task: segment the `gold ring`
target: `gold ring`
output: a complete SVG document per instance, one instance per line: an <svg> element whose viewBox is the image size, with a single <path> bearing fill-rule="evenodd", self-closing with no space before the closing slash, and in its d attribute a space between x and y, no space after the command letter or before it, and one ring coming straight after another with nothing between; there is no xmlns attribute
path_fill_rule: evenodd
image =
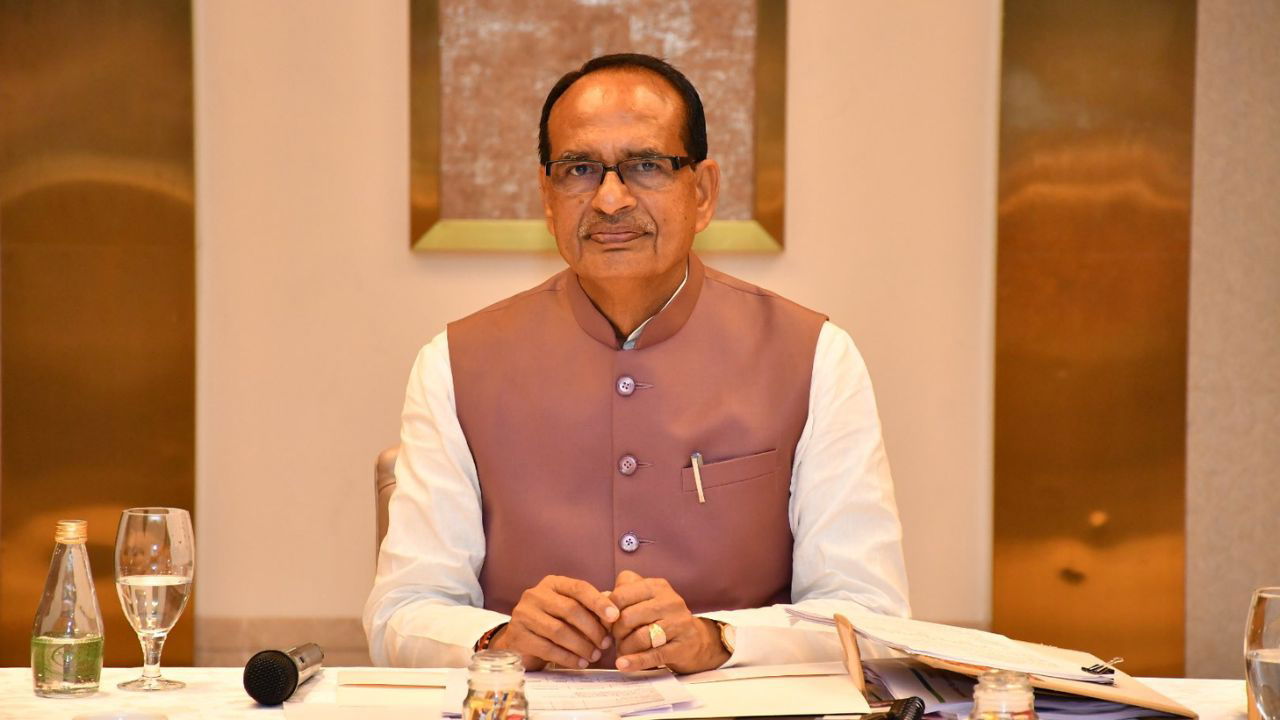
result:
<svg viewBox="0 0 1280 720"><path fill-rule="evenodd" d="M667 643L667 638L665 632L661 626L656 622L649 625L648 630L652 648L658 648Z"/></svg>

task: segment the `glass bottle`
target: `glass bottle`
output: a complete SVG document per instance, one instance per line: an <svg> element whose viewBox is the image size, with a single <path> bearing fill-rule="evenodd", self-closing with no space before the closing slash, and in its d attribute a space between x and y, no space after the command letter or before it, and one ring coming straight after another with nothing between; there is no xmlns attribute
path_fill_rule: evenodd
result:
<svg viewBox="0 0 1280 720"><path fill-rule="evenodd" d="M975 720L1035 720L1034 696L1029 677L1026 673L1001 670L989 670L980 676L974 691L974 704L970 719Z"/></svg>
<svg viewBox="0 0 1280 720"><path fill-rule="evenodd" d="M524 694L524 671L519 655L513 652L500 650L484 650L474 655L468 668L468 691L462 710L462 720L525 720L527 713L527 704Z"/></svg>
<svg viewBox="0 0 1280 720"><path fill-rule="evenodd" d="M31 663L35 695L45 697L72 697L92 694L98 690L103 660L103 624L85 544L87 537L87 522L82 520L62 520L57 523L55 534L56 543L43 595L34 619L31 643Z"/></svg>

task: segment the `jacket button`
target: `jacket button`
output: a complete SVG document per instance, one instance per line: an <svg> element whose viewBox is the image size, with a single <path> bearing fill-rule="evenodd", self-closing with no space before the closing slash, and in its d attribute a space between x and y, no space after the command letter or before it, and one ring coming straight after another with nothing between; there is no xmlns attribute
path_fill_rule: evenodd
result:
<svg viewBox="0 0 1280 720"><path fill-rule="evenodd" d="M621 457L618 462L618 469L621 474L625 476L630 476L635 472L638 466L637 458L629 454Z"/></svg>
<svg viewBox="0 0 1280 720"><path fill-rule="evenodd" d="M619 377L616 382L616 390L619 395L626 397L632 395L636 388L635 380L630 376L625 375Z"/></svg>
<svg viewBox="0 0 1280 720"><path fill-rule="evenodd" d="M640 543L638 537L633 533L630 532L625 534L620 538L619 545L624 552L633 553L638 549Z"/></svg>

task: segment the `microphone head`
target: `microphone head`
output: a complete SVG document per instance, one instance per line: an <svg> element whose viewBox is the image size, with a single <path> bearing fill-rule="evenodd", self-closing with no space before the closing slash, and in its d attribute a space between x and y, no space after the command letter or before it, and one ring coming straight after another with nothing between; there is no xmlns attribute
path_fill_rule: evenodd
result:
<svg viewBox="0 0 1280 720"><path fill-rule="evenodd" d="M243 681L246 692L257 702L264 705L280 705L293 694L298 685L299 671L294 661L284 652L277 650L264 650L254 655L245 666Z"/></svg>

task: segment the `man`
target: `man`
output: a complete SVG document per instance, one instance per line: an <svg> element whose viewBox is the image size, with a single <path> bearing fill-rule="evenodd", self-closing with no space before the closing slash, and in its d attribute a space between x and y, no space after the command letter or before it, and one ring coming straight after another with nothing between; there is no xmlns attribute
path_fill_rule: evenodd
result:
<svg viewBox="0 0 1280 720"><path fill-rule="evenodd" d="M364 619L374 663L425 666L462 665L477 648L518 651L528 668L601 665L631 671L664 665L680 673L725 666L839 658L834 633L788 622L782 603L814 609L908 613L899 524L872 391L865 367L848 335L809 310L704 266L690 251L694 236L712 221L721 173L707 152L704 111L695 88L675 68L647 55L598 57L559 81L546 99L541 120L539 182L548 225L569 268L543 284L454 323L421 350L409 381L390 522Z"/></svg>

